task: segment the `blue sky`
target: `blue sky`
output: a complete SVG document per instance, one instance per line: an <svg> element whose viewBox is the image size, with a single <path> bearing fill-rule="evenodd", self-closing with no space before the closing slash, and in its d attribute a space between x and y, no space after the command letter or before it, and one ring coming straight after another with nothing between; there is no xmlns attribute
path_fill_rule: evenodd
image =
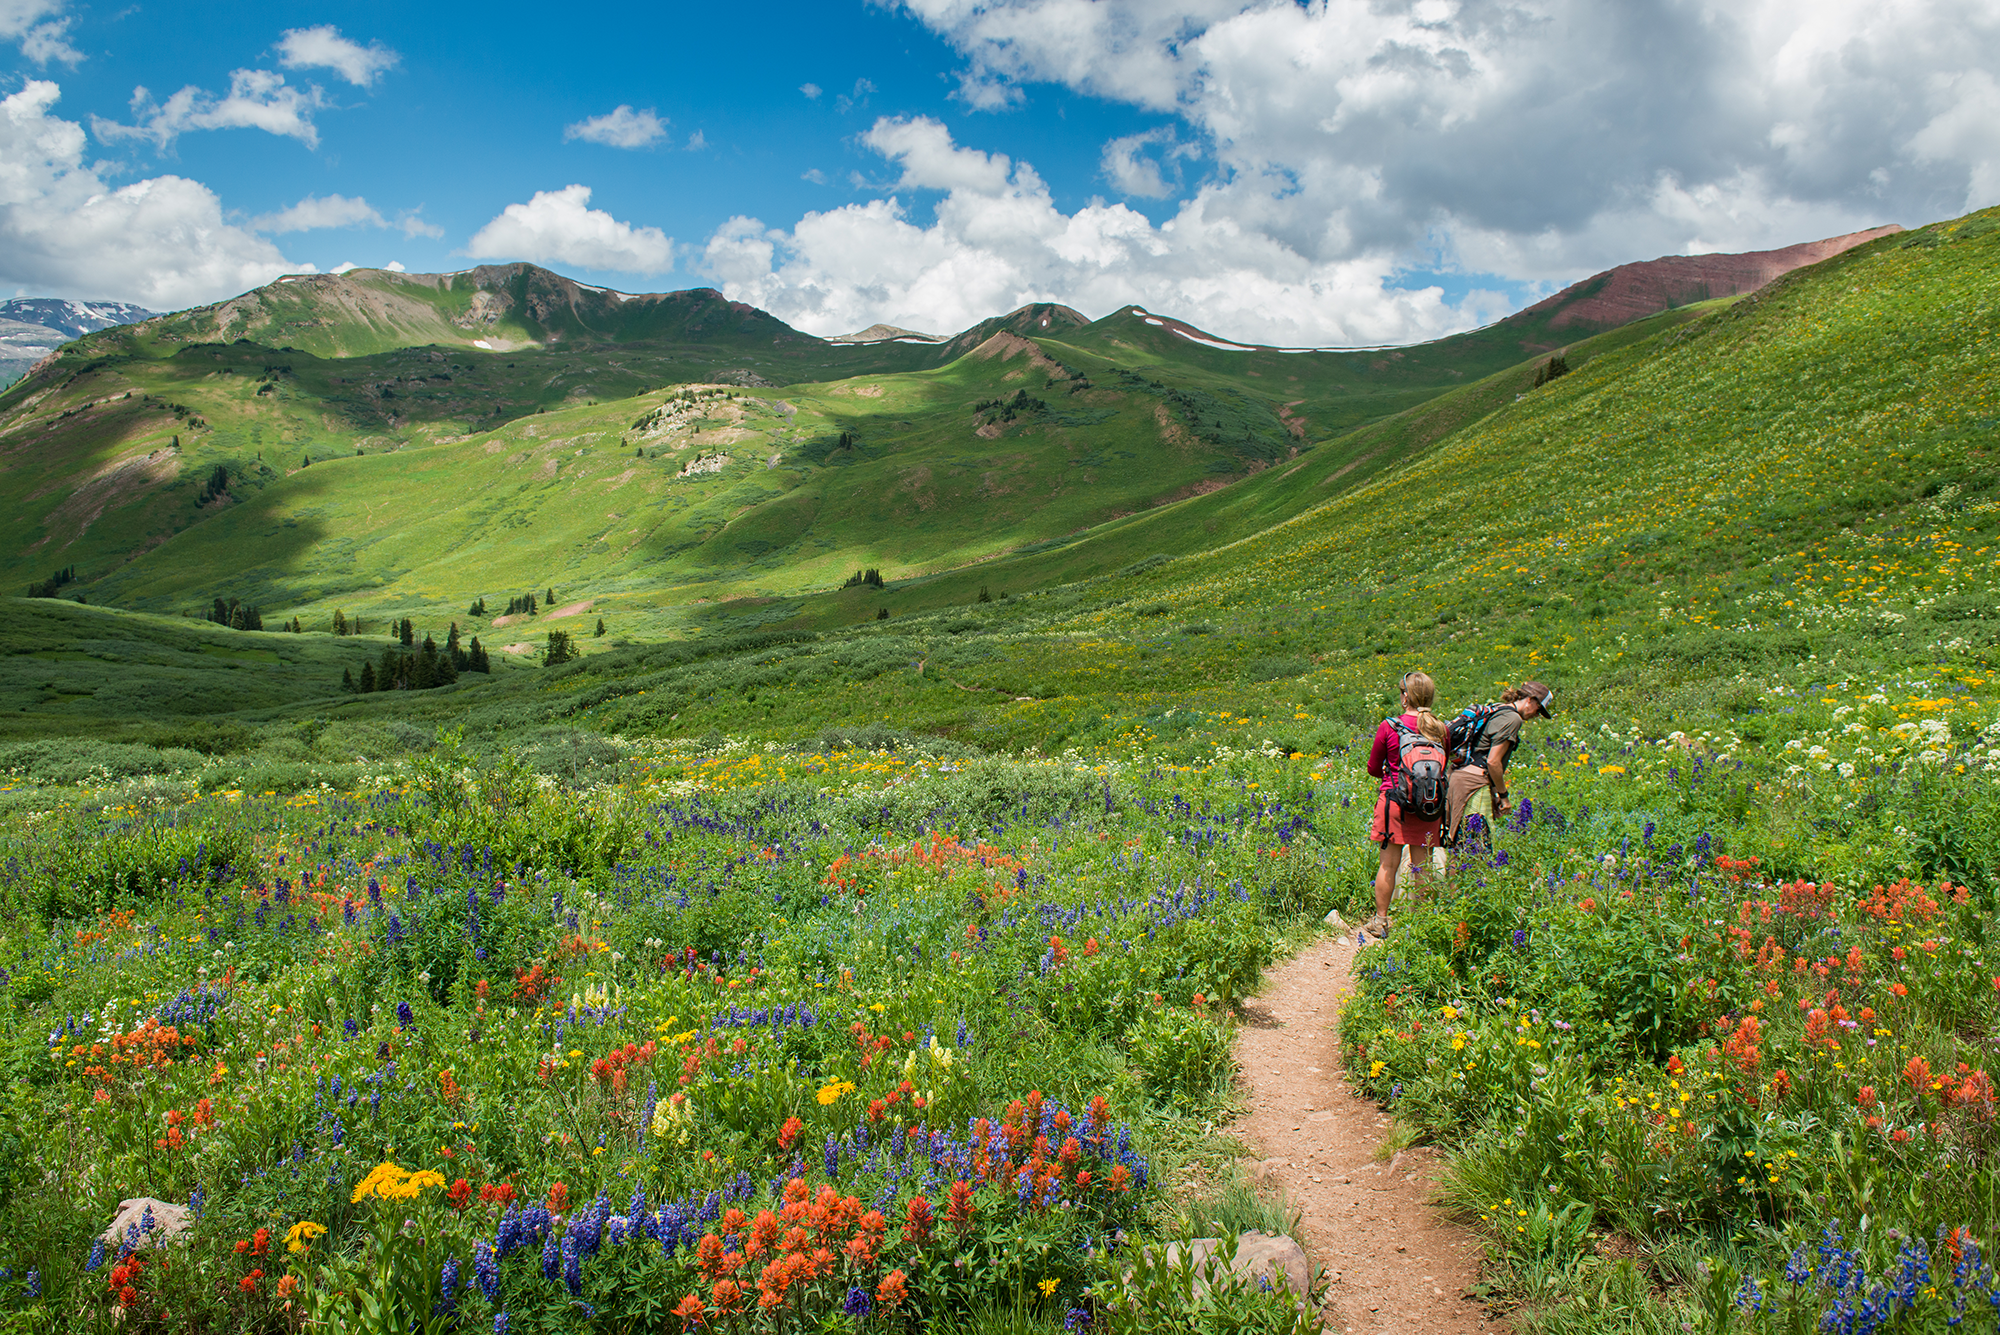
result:
<svg viewBox="0 0 2000 1335"><path fill-rule="evenodd" d="M1594 270L1663 253L1772 247L1892 220L1911 225L1988 203L2000 192L2000 28L1982 5L1753 2L1722 18L1648 0L1613 7L1546 0L1313 0L825 0L745 6L546 7L433 4L101 6L64 0L0 1L0 291L184 305L223 298L290 269L399 264L416 272L518 257L631 291L712 284L820 334L885 321L946 332L1030 299L1066 300L1094 317L1132 300L1232 336L1295 345L1412 340L1482 323Z"/></svg>

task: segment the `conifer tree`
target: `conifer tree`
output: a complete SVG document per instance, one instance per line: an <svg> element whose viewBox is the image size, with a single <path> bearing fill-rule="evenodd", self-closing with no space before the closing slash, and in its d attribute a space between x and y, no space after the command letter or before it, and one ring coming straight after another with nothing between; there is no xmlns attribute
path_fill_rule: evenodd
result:
<svg viewBox="0 0 2000 1335"><path fill-rule="evenodd" d="M333 633L337 636L346 636L349 632L348 621L343 610L337 608L333 617Z"/></svg>
<svg viewBox="0 0 2000 1335"><path fill-rule="evenodd" d="M476 636L471 639L468 657L468 670L485 674L490 674L490 663L486 652L481 646Z"/></svg>
<svg viewBox="0 0 2000 1335"><path fill-rule="evenodd" d="M406 617L400 622L399 637L401 644L405 647L413 647L415 642L415 634L413 621Z"/></svg>
<svg viewBox="0 0 2000 1335"><path fill-rule="evenodd" d="M594 634L595 637L603 637L606 633L606 628L604 620L601 617L597 619Z"/></svg>
<svg viewBox="0 0 2000 1335"><path fill-rule="evenodd" d="M357 688L350 668L343 668L343 674L341 688L344 692L354 693Z"/></svg>
<svg viewBox="0 0 2000 1335"><path fill-rule="evenodd" d="M578 656L570 636L566 632L553 630L548 633L548 639L544 657L544 667L558 666L575 660Z"/></svg>
<svg viewBox="0 0 2000 1335"><path fill-rule="evenodd" d="M377 680L374 665L370 663L364 662L358 684L358 692L363 693L373 693L377 688Z"/></svg>

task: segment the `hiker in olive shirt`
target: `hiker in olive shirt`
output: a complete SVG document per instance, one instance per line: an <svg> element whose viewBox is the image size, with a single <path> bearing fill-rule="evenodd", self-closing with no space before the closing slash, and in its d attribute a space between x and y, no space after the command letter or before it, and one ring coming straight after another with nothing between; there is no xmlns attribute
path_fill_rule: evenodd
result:
<svg viewBox="0 0 2000 1335"><path fill-rule="evenodd" d="M1447 794L1447 845L1456 845L1468 814L1481 814L1490 824L1506 817L1512 809L1508 794L1507 763L1518 744L1524 720L1550 716L1554 692L1543 683L1531 680L1506 689L1499 702L1466 710L1452 722L1452 765Z"/></svg>

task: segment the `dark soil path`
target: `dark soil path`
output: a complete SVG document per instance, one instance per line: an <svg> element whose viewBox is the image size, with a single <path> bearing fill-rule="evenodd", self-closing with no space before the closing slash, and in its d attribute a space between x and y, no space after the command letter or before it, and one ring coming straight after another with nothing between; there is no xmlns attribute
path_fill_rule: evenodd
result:
<svg viewBox="0 0 2000 1335"><path fill-rule="evenodd" d="M1281 1190L1302 1212L1305 1246L1330 1283L1323 1315L1328 1332L1490 1335L1499 1328L1466 1291L1479 1277L1480 1242L1429 1202L1440 1160L1435 1151L1415 1147L1381 1160L1376 1153L1390 1129L1390 1118L1375 1105L1355 1094L1344 1076L1335 1028L1358 950L1353 932L1324 939L1268 972L1261 993L1245 1002L1236 1050L1251 1111L1231 1128L1258 1156L1252 1173L1266 1190Z"/></svg>

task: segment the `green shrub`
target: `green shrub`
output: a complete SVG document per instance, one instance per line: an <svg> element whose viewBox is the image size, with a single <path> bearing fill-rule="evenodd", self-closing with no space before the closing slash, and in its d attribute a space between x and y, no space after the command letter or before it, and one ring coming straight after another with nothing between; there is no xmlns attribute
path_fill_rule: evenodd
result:
<svg viewBox="0 0 2000 1335"><path fill-rule="evenodd" d="M1146 1088L1162 1101L1186 1100L1199 1106L1210 1103L1231 1066L1229 1029L1199 1010L1161 1004L1144 1009L1136 1023L1126 1032L1125 1041L1132 1060L1141 1070Z"/></svg>

